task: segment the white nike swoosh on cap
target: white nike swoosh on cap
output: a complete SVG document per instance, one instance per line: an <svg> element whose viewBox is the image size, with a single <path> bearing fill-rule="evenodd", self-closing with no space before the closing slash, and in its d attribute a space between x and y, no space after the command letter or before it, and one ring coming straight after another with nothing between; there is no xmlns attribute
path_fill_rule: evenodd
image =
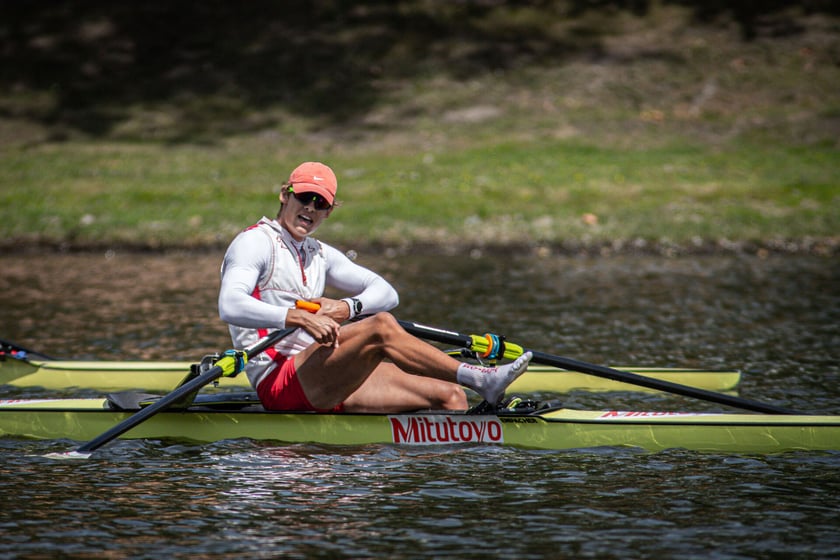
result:
<svg viewBox="0 0 840 560"><path fill-rule="evenodd" d="M313 180L317 181L321 181L325 179L324 178L316 176L313 176Z"/></svg>

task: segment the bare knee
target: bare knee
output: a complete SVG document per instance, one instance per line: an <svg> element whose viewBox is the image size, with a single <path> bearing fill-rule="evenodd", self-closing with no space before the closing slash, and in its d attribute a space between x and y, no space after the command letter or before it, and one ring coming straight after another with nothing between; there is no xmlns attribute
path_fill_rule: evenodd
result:
<svg viewBox="0 0 840 560"><path fill-rule="evenodd" d="M390 312L380 312L366 319L372 321L376 331L379 332L388 333L403 330L396 318Z"/></svg>
<svg viewBox="0 0 840 560"><path fill-rule="evenodd" d="M381 312L365 319L369 328L367 330L370 336L375 336L380 343L386 343L396 337L405 333L394 316L387 312Z"/></svg>

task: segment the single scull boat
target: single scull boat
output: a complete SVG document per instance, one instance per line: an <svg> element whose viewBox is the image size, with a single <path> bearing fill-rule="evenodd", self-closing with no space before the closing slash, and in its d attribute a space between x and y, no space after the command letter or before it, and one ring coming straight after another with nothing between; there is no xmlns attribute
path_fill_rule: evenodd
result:
<svg viewBox="0 0 840 560"><path fill-rule="evenodd" d="M775 453L798 450L840 450L840 416L672 412L591 411L544 407L527 402L494 413L422 412L395 414L339 414L280 412L264 411L253 393L228 394L200 394L188 408L160 412L125 433L120 437L205 442L243 438L291 443L302 442L348 445L374 444L439 445L479 444L499 444L538 449L563 449L626 446L653 451L676 448L708 452ZM123 393L104 398L0 400L0 435L44 439L87 440L123 421L139 410L144 400L153 403L155 398L137 393Z"/></svg>
<svg viewBox="0 0 840 560"><path fill-rule="evenodd" d="M282 412L266 411L252 392L240 395L229 393L198 394L201 389L219 379L239 375L249 359L271 347L295 329L289 328L273 332L246 349L225 351L218 359L195 366L176 389L163 396L125 392L94 399L9 399L0 401L0 436L82 440L100 434L62 457L84 458L118 437L210 441L239 438L346 445L369 444L502 444L541 449L559 449L624 446L653 450L676 448L717 452L774 453L795 450L840 450L840 417L806 414L772 404L717 393L532 350L532 363L585 373L596 377L669 392L764 414L701 413L697 412L583 411L541 405L516 399L499 409L483 403L475 410L463 412L421 411L403 414ZM527 351L495 335L468 335L400 320L408 332L439 343L457 344L474 357L512 359Z"/></svg>

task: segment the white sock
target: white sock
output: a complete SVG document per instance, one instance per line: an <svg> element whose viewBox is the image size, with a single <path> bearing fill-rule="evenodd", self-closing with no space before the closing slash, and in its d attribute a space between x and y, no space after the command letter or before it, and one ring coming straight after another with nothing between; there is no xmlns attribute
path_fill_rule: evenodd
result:
<svg viewBox="0 0 840 560"><path fill-rule="evenodd" d="M532 352L527 352L511 363L496 367L485 367L463 363L457 369L457 379L459 383L474 390L485 399L488 403L497 404L504 395L505 389L518 377L526 371L528 364L532 357Z"/></svg>

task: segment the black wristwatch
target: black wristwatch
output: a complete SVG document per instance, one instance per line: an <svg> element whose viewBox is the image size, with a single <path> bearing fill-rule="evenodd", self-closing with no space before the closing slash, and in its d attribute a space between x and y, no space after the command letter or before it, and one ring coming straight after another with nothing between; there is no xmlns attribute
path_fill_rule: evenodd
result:
<svg viewBox="0 0 840 560"><path fill-rule="evenodd" d="M350 299L352 303L352 309L354 313L354 317L360 315L362 311L363 307L362 303L359 299L355 298L350 298Z"/></svg>

